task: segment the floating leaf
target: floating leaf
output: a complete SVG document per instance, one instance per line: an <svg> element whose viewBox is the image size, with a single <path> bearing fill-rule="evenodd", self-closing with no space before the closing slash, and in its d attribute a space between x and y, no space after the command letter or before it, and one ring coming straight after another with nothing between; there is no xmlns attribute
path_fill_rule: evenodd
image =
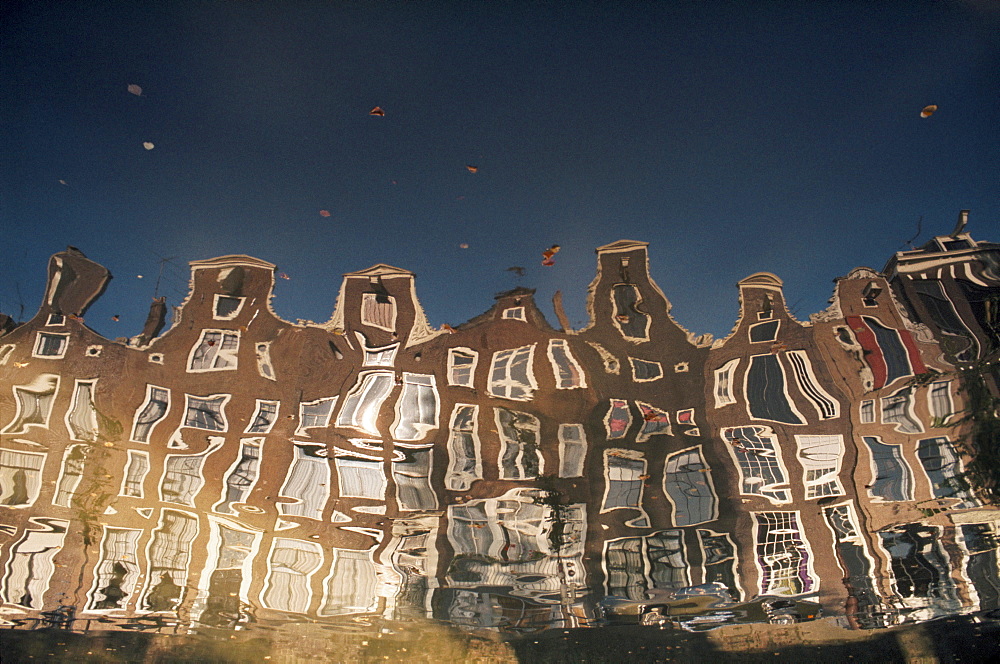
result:
<svg viewBox="0 0 1000 664"><path fill-rule="evenodd" d="M376 105L368 114L372 116L377 116L381 117L385 115L384 110L380 107Z"/></svg>
<svg viewBox="0 0 1000 664"><path fill-rule="evenodd" d="M542 265L549 266L554 265L554 258L555 254L559 252L561 246L557 245L553 245L548 249L542 252L543 258Z"/></svg>
<svg viewBox="0 0 1000 664"><path fill-rule="evenodd" d="M144 141L143 146L147 151L150 150L154 149L155 145L151 142L145 142Z"/></svg>
<svg viewBox="0 0 1000 664"><path fill-rule="evenodd" d="M319 211L319 214L324 217L330 217L331 213L327 210L324 209Z"/></svg>
<svg viewBox="0 0 1000 664"><path fill-rule="evenodd" d="M138 96L142 96L142 88L138 85L134 84L130 84L127 88L128 92L134 95Z"/></svg>
<svg viewBox="0 0 1000 664"><path fill-rule="evenodd" d="M937 105L928 105L923 108L920 114L921 118L929 118L933 113L937 111L938 107Z"/></svg>

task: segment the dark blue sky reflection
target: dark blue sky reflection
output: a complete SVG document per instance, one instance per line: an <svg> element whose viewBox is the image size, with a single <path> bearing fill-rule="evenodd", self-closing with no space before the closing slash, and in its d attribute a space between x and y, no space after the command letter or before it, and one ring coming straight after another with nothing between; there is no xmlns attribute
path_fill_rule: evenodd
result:
<svg viewBox="0 0 1000 664"><path fill-rule="evenodd" d="M735 282L756 271L776 272L799 319L824 308L835 278L862 264L878 269L922 227L916 242L950 231L960 208L972 209L969 229L976 238L998 240L1000 151L1000 5L988 2L468 2L6 2L0 10L0 96L2 107L0 186L0 312L30 318L42 296L46 257L71 243L116 276L86 320L107 337L137 334L165 258L160 290L175 305L186 295L187 261L242 252L276 263L291 279L278 281L274 306L280 316L325 321L332 311L341 275L382 261L417 272L417 290L432 325L457 324L489 308L492 294L519 284L536 288L543 309L561 288L571 323L584 324L586 287L595 273L594 247L624 238L649 241L654 277L673 303L675 319L695 333L727 334L737 314ZM555 242L563 247L553 267L540 266L541 252ZM928 103L940 110L927 120L919 112ZM127 93L129 83L143 87L142 97ZM506 267L526 267L520 282Z"/></svg>

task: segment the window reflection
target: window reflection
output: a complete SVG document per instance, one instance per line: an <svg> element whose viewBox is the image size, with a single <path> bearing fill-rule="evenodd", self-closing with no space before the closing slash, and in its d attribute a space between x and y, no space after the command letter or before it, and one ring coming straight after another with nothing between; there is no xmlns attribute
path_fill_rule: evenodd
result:
<svg viewBox="0 0 1000 664"><path fill-rule="evenodd" d="M438 508L437 496L429 481L432 470L433 449L429 447L419 448L408 448L397 445L396 450L403 458L392 462L392 475L396 487L397 503L400 510L407 511L434 510Z"/></svg>
<svg viewBox="0 0 1000 664"><path fill-rule="evenodd" d="M874 498L886 501L896 501L913 500L913 480L911 471L909 466L903 457L900 445L892 445L884 443L874 436L864 436L863 439L871 454L871 464L873 479L872 483L868 488L868 494Z"/></svg>
<svg viewBox="0 0 1000 664"><path fill-rule="evenodd" d="M303 517L318 520L322 518L322 514L330 495L331 476L329 463L325 456L325 446L294 443L294 456L279 494L282 498L293 498L296 502L282 502L278 504L279 511L282 515Z"/></svg>
<svg viewBox="0 0 1000 664"><path fill-rule="evenodd" d="M816 578L812 570L812 550L799 525L800 514L796 511L776 512L752 512L755 528L756 560L760 576L759 588L761 594L792 596L808 593L817 586Z"/></svg>
<svg viewBox="0 0 1000 664"><path fill-rule="evenodd" d="M101 556L95 568L95 576L93 585L88 595L87 610L101 611L127 608L129 599L135 589L140 573L138 562L138 542L142 534L141 530L125 528L105 527L100 547Z"/></svg>
<svg viewBox="0 0 1000 664"><path fill-rule="evenodd" d="M45 428L49 427L49 419L59 384L59 377L52 374L41 374L28 385L13 387L17 408L17 412L13 420L2 432L8 434L24 434L29 426L37 426Z"/></svg>
<svg viewBox="0 0 1000 664"><path fill-rule="evenodd" d="M199 530L197 517L188 513L170 509L164 509L157 527L153 532L152 539L147 552L149 563L146 588L141 606L145 611L164 612L176 610L186 593L192 544Z"/></svg>
<svg viewBox="0 0 1000 664"><path fill-rule="evenodd" d="M528 413L514 411L503 408L495 408L495 414L497 427L501 438L501 449L499 461L500 479L514 480L536 478L543 472L543 459L539 446L540 423L537 417Z"/></svg>
<svg viewBox="0 0 1000 664"><path fill-rule="evenodd" d="M264 606L274 610L292 613L308 613L312 600L311 577L322 566L323 557L320 545L316 543L284 538L274 538L267 562L268 573L261 601Z"/></svg>
<svg viewBox="0 0 1000 664"><path fill-rule="evenodd" d="M214 511L225 514L237 514L232 505L245 502L257 480L264 438L246 438L240 440L240 452L234 464L230 467L225 476L222 500L213 507Z"/></svg>
<svg viewBox="0 0 1000 664"><path fill-rule="evenodd" d="M646 536L614 539L605 543L604 560L607 572L607 591L609 595L637 600L647 600L646 592L656 589L679 589L690 585L690 574L684 546L682 530L664 530Z"/></svg>
<svg viewBox="0 0 1000 664"><path fill-rule="evenodd" d="M378 608L378 599L376 591L378 583L377 569L370 551L361 551L337 548L333 548L331 552L332 562L330 574L324 582L324 596L323 603L319 610L319 615L328 616L373 612Z"/></svg>
<svg viewBox="0 0 1000 664"><path fill-rule="evenodd" d="M451 419L449 443L449 465L445 479L446 488L453 491L467 491L474 481L483 477L482 461L477 430L478 405L460 403L455 405Z"/></svg>
<svg viewBox="0 0 1000 664"><path fill-rule="evenodd" d="M717 501L709 467L702 454L701 445L674 453L668 456L665 463L664 490L674 509L673 521L675 526L682 527L708 522L717 518Z"/></svg>
<svg viewBox="0 0 1000 664"><path fill-rule="evenodd" d="M37 499L42 483L42 470L46 456L44 453L19 451L7 449L0 449L0 505L9 507L30 506Z"/></svg>
<svg viewBox="0 0 1000 664"><path fill-rule="evenodd" d="M36 517L28 519L37 529L26 530L18 542L11 547L5 570L2 591L4 601L21 607L39 610L43 608L43 599L55 570L53 559L63 546L65 536L70 522L65 520Z"/></svg>

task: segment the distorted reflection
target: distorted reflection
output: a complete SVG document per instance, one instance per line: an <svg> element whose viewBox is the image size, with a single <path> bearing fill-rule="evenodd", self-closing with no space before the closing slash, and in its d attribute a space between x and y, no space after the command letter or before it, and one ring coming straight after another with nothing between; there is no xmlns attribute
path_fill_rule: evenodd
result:
<svg viewBox="0 0 1000 664"><path fill-rule="evenodd" d="M404 622L437 621L461 632L524 635L554 628L594 628L625 624L698 632L740 623L784 624L822 619L843 630L870 630L949 616L981 616L1000 607L1000 516L987 426L997 358L983 292L953 284L956 273L1000 288L1000 258L968 259L997 249L970 244L958 254L930 249L900 253L895 260L961 260L961 271L928 267L937 285L859 268L838 280L830 308L803 324L788 312L777 276L761 272L740 281L739 318L731 335L718 341L689 334L669 316L669 303L649 277L646 243L623 240L598 249L599 275L589 288L591 324L579 330L550 328L526 287L498 294L491 310L463 324L433 329L416 299L412 273L382 264L346 276L332 319L325 325L288 323L269 311L276 266L243 255L192 262L192 294L178 310L179 324L162 335L115 342L102 338L47 299L34 319L2 333L0 377L0 625L6 628L118 629L191 634L201 630L261 632L298 624L337 633L389 633ZM93 263L67 252L49 268L55 276L71 262Z"/></svg>

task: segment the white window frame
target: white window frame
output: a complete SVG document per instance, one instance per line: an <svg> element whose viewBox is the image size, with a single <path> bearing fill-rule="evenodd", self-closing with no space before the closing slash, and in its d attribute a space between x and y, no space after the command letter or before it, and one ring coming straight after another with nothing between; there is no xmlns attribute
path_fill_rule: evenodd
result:
<svg viewBox="0 0 1000 664"><path fill-rule="evenodd" d="M800 511L762 511L751 513L754 525L754 546L753 551L754 563L758 573L760 595L797 596L814 593L819 589L820 581L814 570L815 553L805 535ZM773 556L769 554L761 555L761 549L767 549L768 541L763 541L761 536L765 533L768 519L778 519L787 520L796 527L784 529L780 528L771 529L769 533L784 535L783 540L799 541L805 554L805 567L806 579L800 578L801 564L796 565L794 569L782 567L780 562L789 559L783 556L792 556L787 551L788 545L775 545L774 550L783 552ZM784 590L782 582L797 578L802 584L802 592L796 593L781 592ZM767 570L763 567L762 561L766 557L772 561ZM766 576L771 577L765 581Z"/></svg>
<svg viewBox="0 0 1000 664"><path fill-rule="evenodd" d="M623 399L609 398L609 407L603 421L605 426L607 440L611 440L625 438L633 422L631 409L627 400ZM624 429L620 432L614 432L611 428L612 415L617 408L622 408L627 415L626 423Z"/></svg>
<svg viewBox="0 0 1000 664"><path fill-rule="evenodd" d="M137 409L133 418L133 426L131 432L130 441L135 442L148 444L154 430L156 426L166 418L170 411L171 405L171 393L169 389L150 384L146 385L146 396L142 405ZM153 390L159 390L166 394L166 408L160 416L150 423L144 440L138 437L137 432L140 418L147 408L151 407L153 400Z"/></svg>
<svg viewBox="0 0 1000 664"><path fill-rule="evenodd" d="M786 353L786 357L791 365L793 374L801 392L813 405L818 415L821 420L835 419L840 417L840 403L822 387L816 376L806 351L802 350L791 350Z"/></svg>
<svg viewBox="0 0 1000 664"><path fill-rule="evenodd" d="M643 478L648 472L648 462L640 451L615 448L610 448L604 450L603 461L603 467L604 489L601 504L600 514L607 513L612 511L625 509L630 510L637 510L645 514L643 507L645 484ZM624 482L633 483L638 481L639 492L634 505L619 505L608 507L608 500L613 482ZM616 476L612 476L612 470L610 466L610 457L615 457L627 459L631 461L641 461L642 465L640 472L632 477L624 478L622 472L626 470L622 467L616 467Z"/></svg>
<svg viewBox="0 0 1000 664"><path fill-rule="evenodd" d="M845 491L840 476L845 450L844 437L840 434L806 435L795 434L798 461L803 469L802 479L806 500L845 495ZM826 487L832 487L833 493L819 493ZM821 459L806 458L808 454L819 454ZM810 479L810 473L822 473L822 474Z"/></svg>
<svg viewBox="0 0 1000 664"><path fill-rule="evenodd" d="M702 445L696 445L668 454L664 463L663 490L672 507L671 522L674 527L686 527L698 525L715 521L719 515L719 499L712 478L711 468L704 456ZM705 483L711 495L711 512L709 517L700 521L689 520L685 522L678 518L678 512L683 506L678 504L671 493L667 488L672 477L681 473L695 477L696 481ZM700 467L692 471L686 469L687 464L679 467L679 460L684 457L689 457L697 455L697 462ZM678 487L682 486L680 482L673 482ZM690 495L684 490L685 495Z"/></svg>
<svg viewBox="0 0 1000 664"><path fill-rule="evenodd" d="M525 307L523 306L519 306L515 307L510 307L503 310L501 315L502 319L509 320L516 320L526 322Z"/></svg>
<svg viewBox="0 0 1000 664"><path fill-rule="evenodd" d="M214 394L203 397L189 394L185 394L185 409L181 427L192 428L202 430L222 432L228 431L228 421L226 417L225 410L226 406L231 399L232 395L219 393L221 394ZM219 408L218 413L223 425L221 429L207 428L188 424L188 413L192 410L191 400L195 399L206 402L217 401L220 397L223 398Z"/></svg>
<svg viewBox="0 0 1000 664"><path fill-rule="evenodd" d="M439 498L431 483L431 479L434 469L434 449L430 446L396 446L400 449L409 449L413 455L427 454L427 474L418 474L413 471L405 472L403 467L415 465L413 464L403 464L401 459L394 458L391 464L391 472L396 489L396 501L398 509L403 512L416 512L437 510L439 506ZM407 477L416 480L422 480L420 488L426 488L433 498L433 505L417 507L404 505L400 495L400 477Z"/></svg>
<svg viewBox="0 0 1000 664"><path fill-rule="evenodd" d="M557 389L578 389L587 387L586 377L582 367L571 352L568 341L564 339L550 339L547 348L547 355L552 368ZM565 380L560 364L556 358L557 346L569 365L570 380ZM574 375L577 380L572 380Z"/></svg>
<svg viewBox="0 0 1000 664"><path fill-rule="evenodd" d="M676 411L675 418L678 426L697 426L695 415L696 415L694 407ZM689 420L687 421L682 421L682 418ZM689 417L684 418L685 414Z"/></svg>
<svg viewBox="0 0 1000 664"><path fill-rule="evenodd" d="M358 377L357 381L345 398L336 421L336 426L350 428L376 436L380 435L378 428L378 421L382 406L394 388L395 380L393 372L377 370L362 372ZM376 394L375 401L368 404L366 408L361 408L365 403L366 399L370 398L376 385L380 382L385 385L385 379L388 379L388 388L380 395Z"/></svg>
<svg viewBox="0 0 1000 664"><path fill-rule="evenodd" d="M561 423L558 430L559 454L559 478L584 477L588 445L584 425L575 423ZM570 431L576 432L572 435L568 434Z"/></svg>
<svg viewBox="0 0 1000 664"><path fill-rule="evenodd" d="M69 333L63 333L45 332L39 331L36 335L36 339L31 356L42 359L60 359L64 358L69 344ZM54 354L42 354L44 343L47 338L58 338L62 340L59 343L58 352Z"/></svg>
<svg viewBox="0 0 1000 664"><path fill-rule="evenodd" d="M752 344L765 343L773 343L777 340L781 325L780 318L776 321L772 318L769 318L758 323L751 324L747 329L747 335L748 342ZM778 322L774 327L774 333L771 338L758 341L752 341L752 331L756 328L773 325L771 324Z"/></svg>
<svg viewBox="0 0 1000 664"><path fill-rule="evenodd" d="M362 294L362 298L360 312L361 324L367 326L391 332L395 331L395 327L397 319L398 309L396 305L395 298L389 295L369 292ZM368 303L374 301L374 305L383 306L386 304L377 302L377 297L383 297L388 299L388 303L391 308L391 321L389 326L384 326L373 320L366 317L366 312L368 307Z"/></svg>
<svg viewBox="0 0 1000 664"><path fill-rule="evenodd" d="M734 358L723 365L714 371L714 378L715 382L713 391L716 409L737 403L734 393L734 388L737 384L735 377L736 370L740 363L740 358Z"/></svg>
<svg viewBox="0 0 1000 664"><path fill-rule="evenodd" d="M330 572L323 582L324 593L322 602L317 614L324 617L355 614L374 613L378 608L379 566L374 562L372 550L359 550L331 547L332 558Z"/></svg>
<svg viewBox="0 0 1000 664"><path fill-rule="evenodd" d="M784 462L782 450L773 428L766 425L751 424L741 426L721 428L720 436L725 443L731 459L739 475L740 487L740 495L760 497L775 505L788 504L792 502L792 494L789 482L790 475ZM748 474L747 470L754 470L750 464L746 469L737 454L738 450L734 443L735 434L742 429L751 429L761 446L759 450L765 454L747 453L747 463L758 458L773 458L777 482L769 485L761 476L768 473ZM744 441L753 444L755 441ZM770 468L771 464L762 467Z"/></svg>
<svg viewBox="0 0 1000 664"><path fill-rule="evenodd" d="M13 494L13 475L19 470L29 470L33 472L23 472L26 479L25 487L27 495L27 502L17 504L8 504L0 502L0 506L13 509L32 507L40 494L45 461L48 453L0 448L0 460L10 465L0 464L0 493L0 501L9 499ZM14 465L16 457L35 460L32 465L26 466L23 461L18 465Z"/></svg>
<svg viewBox="0 0 1000 664"><path fill-rule="evenodd" d="M778 355L767 353L750 356L747 369L743 376L742 388L745 399L746 414L751 420L769 422L778 422L785 425L798 426L805 426L809 422L804 414L800 412L791 393L791 382L788 376L788 371ZM780 420L754 415L754 402L751 398L749 387L749 380L753 372L753 368L759 359L761 367L771 359L775 360L776 365L782 377L784 399L791 414L798 422ZM761 405L766 402L761 401Z"/></svg>
<svg viewBox="0 0 1000 664"><path fill-rule="evenodd" d="M364 367L373 366L390 367L394 366L396 356L399 346L398 342L387 346L372 348L364 347Z"/></svg>
<svg viewBox="0 0 1000 664"><path fill-rule="evenodd" d="M609 296L612 314L612 321L624 339L634 343L648 342L652 319L651 315L640 310L637 308L645 301L642 296L642 292L636 284L628 283L613 284L609 292ZM628 318L628 314L618 311L618 304L615 298L615 289L620 286L630 286L636 295L635 303L633 306L639 314L645 316L645 324L642 336L631 336L626 333L621 318Z"/></svg>
<svg viewBox="0 0 1000 664"><path fill-rule="evenodd" d="M270 351L271 341L266 342L258 342L254 344L256 361L259 374L265 378L273 381L277 381L270 355Z"/></svg>
<svg viewBox="0 0 1000 664"><path fill-rule="evenodd" d="M170 603L169 612L177 609L187 596L193 545L201 530L198 515L171 506L161 509L159 520L148 541L145 552L147 564L146 571L146 582L137 608L142 611L151 611L151 596L165 576L170 578L171 582L180 589L178 597Z"/></svg>
<svg viewBox="0 0 1000 664"><path fill-rule="evenodd" d="M6 365L9 358L13 353L15 346L14 344L7 344L0 346L0 366Z"/></svg>
<svg viewBox="0 0 1000 664"><path fill-rule="evenodd" d="M478 422L479 406L475 404L455 403L450 420L448 449L449 455L449 464L445 477L446 488L451 491L467 491L475 481L483 479L483 468L481 444L478 431ZM474 461L472 474L464 470L468 457L457 447L464 444L466 434L471 442ZM460 414L468 409L472 409L471 416L471 429L457 429L457 421Z"/></svg>
<svg viewBox="0 0 1000 664"><path fill-rule="evenodd" d="M488 392L493 396L518 401L532 401L534 391L538 388L533 372L535 344L530 345L498 351L493 354L488 386ZM525 363L528 382L524 383L511 377L511 368L522 361Z"/></svg>
<svg viewBox="0 0 1000 664"><path fill-rule="evenodd" d="M537 416L530 413L503 408L494 408L495 423L501 443L497 459L497 464L499 472L499 480L524 480L535 479L544 475L544 456L541 449L541 423ZM501 421L501 411L512 413L517 416L524 416L527 420L525 428L528 433L533 433L535 441L534 450L526 449L520 436L511 439L507 436ZM525 460L529 454L534 454L538 467L536 475L530 475ZM509 472L504 463L504 457L508 456L508 450L517 449L513 459L513 472Z"/></svg>
<svg viewBox="0 0 1000 664"><path fill-rule="evenodd" d="M64 420L70 439L74 441L95 442L99 436L97 411L94 401L97 379L76 379L70 406L66 412ZM72 419L78 408L83 409L82 419L86 420L85 425L86 429L81 434L72 423ZM90 387L90 397L87 403L81 403L82 392L81 388L86 385Z"/></svg>
<svg viewBox="0 0 1000 664"><path fill-rule="evenodd" d="M945 427L955 413L955 409L954 400L951 391L951 381L935 381L928 386L927 395L928 410L932 418L932 426L937 427ZM938 406L941 400L946 404L947 413L942 414Z"/></svg>
<svg viewBox="0 0 1000 664"><path fill-rule="evenodd" d="M662 379L664 374L663 368L661 363L657 361L647 360L629 356L629 360L631 367L634 382L651 382ZM639 378L636 371L637 364L647 365L651 367L655 367L658 372L656 376L649 378Z"/></svg>
<svg viewBox="0 0 1000 664"><path fill-rule="evenodd" d="M739 582L740 578L738 571L737 548L730 533L724 532L718 532L705 528L697 528L699 548L701 552L702 568L706 580L716 574L725 578L722 573L709 574L710 568L717 566L721 569L726 569L731 577L734 585L728 587L734 600L740 602L744 596L744 591ZM709 563L710 553L705 540L717 538L723 540L728 547L730 554Z"/></svg>
<svg viewBox="0 0 1000 664"><path fill-rule="evenodd" d="M202 452L195 454L168 454L164 456L162 472L157 487L158 497L161 502L192 507L196 506L198 496L206 484L205 467L207 458L223 447L224 440L223 436L208 436L208 447ZM169 473L174 473L177 478L192 478L186 486L182 483L183 493L178 491L177 501L166 498L164 491ZM176 462L182 464L190 462L195 464L196 473L181 472L186 468L172 468L171 463ZM182 502L185 495L189 496L187 502Z"/></svg>
<svg viewBox="0 0 1000 664"><path fill-rule="evenodd" d="M324 558L322 547L316 542L279 537L274 537L266 562L267 572L264 585L259 595L261 605L271 610L289 613L307 614L312 603L314 593L312 579L315 574L323 566ZM300 568L276 561L275 555L284 551L293 551L292 557L298 564L307 563ZM287 577L289 581L279 586L276 579Z"/></svg>
<svg viewBox="0 0 1000 664"><path fill-rule="evenodd" d="M187 364L187 373L202 373L216 371L235 371L238 367L238 354L240 342L240 331L236 330L210 329L203 329L198 341L192 348L189 354ZM194 368L196 355L203 345L208 345L207 337L212 334L219 334L219 339L215 342L218 346L208 362L210 366L203 368ZM235 337L236 348L224 348L225 344L230 342L233 337ZM222 361L227 363L223 366L216 366Z"/></svg>
<svg viewBox="0 0 1000 664"><path fill-rule="evenodd" d="M143 534L143 529L104 526L101 541L98 549L100 556L94 567L92 586L86 595L85 612L90 613L107 613L126 610L138 587L142 576L139 564L138 543ZM124 594L117 599L116 606L105 608L97 608L98 603L114 599L105 595L101 590L109 587L119 572L116 567L127 571L120 581L119 589Z"/></svg>
<svg viewBox="0 0 1000 664"><path fill-rule="evenodd" d="M894 430L901 433L910 434L921 434L925 432L924 426L915 413L915 406L914 389L910 386L904 386L887 396L881 397L879 405L881 423L885 425L894 425ZM887 410L887 402L891 400L897 400L896 403L903 403L903 412L916 427L916 431L906 431L904 430L907 425L905 421L886 420ZM888 404L889 408L895 404Z"/></svg>
<svg viewBox="0 0 1000 664"><path fill-rule="evenodd" d="M306 402L299 402L299 423L294 435L299 436L309 436L307 429L320 428L327 428L330 422L338 400L339 396L330 396L321 398ZM324 413L307 415L305 411L307 406L318 406L325 403L329 403L329 409ZM306 425L305 421L307 416L312 418L316 418L319 423Z"/></svg>
<svg viewBox="0 0 1000 664"><path fill-rule="evenodd" d="M148 451L129 449L126 463L123 472L122 481L118 495L122 497L128 497L141 499L145 498L144 483L151 469ZM134 494L126 492L131 474L131 468L137 459L145 459L145 470L138 474L138 477L135 483L138 488L138 493Z"/></svg>
<svg viewBox="0 0 1000 664"><path fill-rule="evenodd" d="M863 400L859 403L859 422L863 424L873 424L876 422L875 407L875 402L872 398L871 399Z"/></svg>
<svg viewBox="0 0 1000 664"><path fill-rule="evenodd" d="M0 592L6 602L24 608L42 610L44 606L43 600L50 588L52 578L57 569L53 561L62 548L71 521L53 518L29 517L30 529L26 527L17 543L10 546ZM24 602L25 598L30 598L30 602Z"/></svg>
<svg viewBox="0 0 1000 664"><path fill-rule="evenodd" d="M402 378L402 389L400 395L395 404L395 419L391 428L391 434L397 441L415 441L423 439L431 431L439 427L440 400L436 384L436 380L434 374L420 374L404 372ZM425 394L428 388L433 397L433 406L430 418L425 418L427 414L420 411L421 396ZM404 403L411 400L416 404L417 418L411 422L405 422L403 418ZM413 430L412 436L406 429Z"/></svg>
<svg viewBox="0 0 1000 664"><path fill-rule="evenodd" d="M280 401L276 400L268 400L256 399L256 403L254 413L249 421L244 433L258 435L266 435L270 433L276 423L280 409ZM258 418L261 414L263 407L274 405L274 416L267 424L267 426L256 430L254 428Z"/></svg>
<svg viewBox="0 0 1000 664"><path fill-rule="evenodd" d="M636 442L639 443L645 442L655 435L673 435L673 430L668 411L651 405L645 402L639 401L635 401L636 405L642 415L643 424L636 436ZM651 426L650 422L656 422L656 424L666 424L666 428ZM659 419L646 419L651 415Z"/></svg>
<svg viewBox="0 0 1000 664"><path fill-rule="evenodd" d="M292 441L293 458L289 464L283 481L278 493L278 497L292 499L292 502L278 502L278 510L281 515L314 520L322 520L322 515L330 498L332 481L330 464L327 458L318 454L325 454L326 448L322 445Z"/></svg>
<svg viewBox="0 0 1000 664"><path fill-rule="evenodd" d="M16 406L14 418L0 433L11 434L27 433L27 427L40 427L48 430L61 381L61 376L47 373L38 375L32 382L26 385L13 385L12 389ZM44 413L44 422L23 422L24 416L24 402L19 394L33 395L38 399L37 404ZM45 403L41 402L42 397L46 399Z"/></svg>
<svg viewBox="0 0 1000 664"><path fill-rule="evenodd" d="M263 457L264 437L240 438L240 445L238 454L223 476L220 499L211 509L215 512L234 516L238 514L233 507L234 504L245 503L255 487L260 478L261 465ZM236 489L241 494L237 499L227 500L230 489L230 482L236 475L237 471L244 473L243 477L250 481L245 485ZM245 452L255 448L257 456L253 457Z"/></svg>
<svg viewBox="0 0 1000 664"><path fill-rule="evenodd" d="M71 507L73 498L86 471L88 453L91 447L84 443L75 443L66 447L61 460L59 474L55 484L52 500L53 505L67 508ZM69 479L73 475L68 472L67 463L76 449L81 451L82 457L79 473L75 474L75 479ZM59 502L62 492L66 493L66 502ZM62 484L67 481L66 487Z"/></svg>
<svg viewBox="0 0 1000 664"><path fill-rule="evenodd" d="M899 502L912 501L914 497L914 475L912 467L905 457L902 444L895 444L884 441L881 436L874 435L861 436L868 459L871 483L867 488L867 494L873 503ZM902 497L897 501L887 499L874 493L873 489L878 479L878 469L873 447L866 439L873 439L875 443L889 449L894 455L893 459L898 462L900 469L900 482L902 486Z"/></svg>
<svg viewBox="0 0 1000 664"><path fill-rule="evenodd" d="M334 463L337 473L339 497L344 498L353 498L384 501L386 490L388 485L383 460L379 457L338 449L334 459ZM378 491L373 495L364 495L359 492L353 493L345 486L344 471L349 468L356 468L366 472L375 472Z"/></svg>
<svg viewBox="0 0 1000 664"><path fill-rule="evenodd" d="M213 318L216 320L232 320L239 316L245 303L246 299L245 297L237 297L218 293L214 295L213 308ZM238 300L238 304L235 310L230 315L220 315L217 313L220 300L224 298L234 300Z"/></svg>
<svg viewBox="0 0 1000 664"><path fill-rule="evenodd" d="M452 386L458 386L474 388L475 375L478 362L479 353L471 348L463 347L455 347L448 350L448 363L447 367L448 375L448 384ZM472 359L471 363L466 365L457 365L455 359L459 356L463 356ZM459 375L456 370L464 372L468 369L468 381L461 381Z"/></svg>

